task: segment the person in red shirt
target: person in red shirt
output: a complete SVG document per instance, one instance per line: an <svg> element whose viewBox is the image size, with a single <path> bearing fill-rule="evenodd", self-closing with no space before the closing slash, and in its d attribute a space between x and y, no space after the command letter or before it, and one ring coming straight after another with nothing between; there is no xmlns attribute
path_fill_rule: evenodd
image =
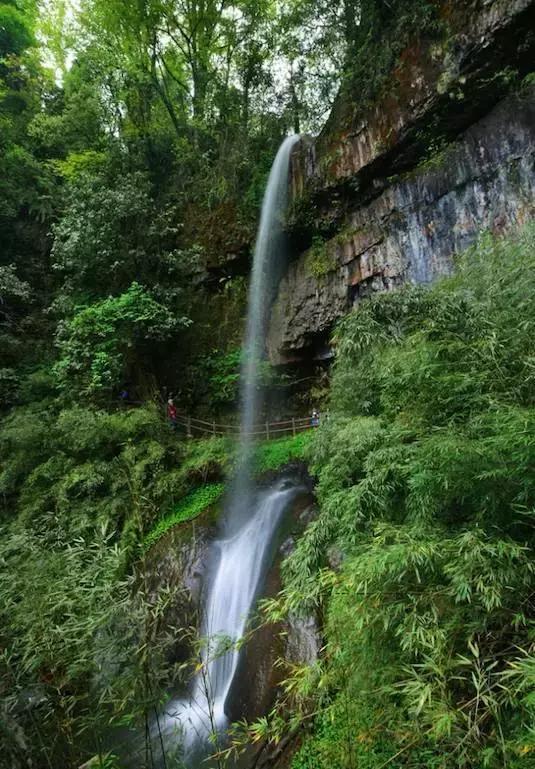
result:
<svg viewBox="0 0 535 769"><path fill-rule="evenodd" d="M167 416L172 429L176 429L177 425L177 410L175 405L173 399L169 398L167 405Z"/></svg>

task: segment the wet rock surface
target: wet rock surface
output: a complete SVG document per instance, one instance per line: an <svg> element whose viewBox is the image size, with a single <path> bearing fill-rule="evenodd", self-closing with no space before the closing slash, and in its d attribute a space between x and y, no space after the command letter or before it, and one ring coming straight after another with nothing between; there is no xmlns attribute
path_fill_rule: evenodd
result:
<svg viewBox="0 0 535 769"><path fill-rule="evenodd" d="M295 255L279 285L268 335L268 350L272 362L279 365L329 357L327 342L335 322L361 300L378 291L392 290L406 282L428 283L453 271L455 254L466 249L484 229L500 233L530 217L534 213L535 87L519 86L523 76L532 71L535 58L535 0L444 0L439 9L440 22L437 33L413 41L400 57L385 86L372 103L362 104L346 84L341 90L325 128L316 140L304 136L293 152L290 181L293 199L288 225Z"/></svg>
<svg viewBox="0 0 535 769"><path fill-rule="evenodd" d="M472 124L502 98L507 87L503 69L515 68L520 75L532 71L535 48L535 0L444 0L439 7L439 31L431 37L414 39L400 57L385 86L371 104L359 103L359 95L342 89L324 129L316 141L304 140L293 155L291 185L294 199L306 193L331 210L333 193L341 189L345 198L351 197L348 181L357 197L386 170L391 174L411 167L425 143L425 128L432 125L442 133L458 134Z"/></svg>
<svg viewBox="0 0 535 769"><path fill-rule="evenodd" d="M210 544L216 536L216 527L212 510L195 520L173 528L163 536L150 551L147 557L147 568L149 595L155 602L157 594L170 593L171 599L166 609L165 626L180 628L171 652L173 661L184 662L190 659L192 651L189 641L189 629L199 629L199 611L203 577L206 571Z"/></svg>
<svg viewBox="0 0 535 769"><path fill-rule="evenodd" d="M335 322L364 298L378 291L391 290L406 282L428 283L453 271L455 254L465 251L485 229L499 234L532 217L535 212L535 88L531 87L502 101L454 142L444 147L441 152L407 174L390 180L388 186L368 204L358 206L347 213L340 231L322 246L323 274L314 275L310 250L291 263L281 282L273 309L268 344L271 360L279 364L318 354Z"/></svg>

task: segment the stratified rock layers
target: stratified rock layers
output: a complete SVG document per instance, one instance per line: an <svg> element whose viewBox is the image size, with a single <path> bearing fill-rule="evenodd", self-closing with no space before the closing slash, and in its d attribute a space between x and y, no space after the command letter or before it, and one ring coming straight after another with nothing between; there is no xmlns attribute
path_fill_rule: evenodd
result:
<svg viewBox="0 0 535 769"><path fill-rule="evenodd" d="M294 158L292 176L295 210L291 227L302 234L314 218L316 232L329 232L323 243L316 236L313 246L293 260L281 281L272 314L267 346L272 362L279 364L321 355L334 323L360 301L375 291L390 290L406 282L428 283L453 271L455 255L465 250L485 229L499 234L532 218L535 213L535 87L524 84L504 98L491 93L489 69L501 43L503 31L529 38L522 50L531 48L533 34L517 29L534 10L535 2L520 1L506 5L499 2L481 10L482 27L465 31L456 64L450 55L443 67L421 67L416 60L410 66L418 73L418 91L422 96L404 106L398 99L395 138L379 149L373 132L384 131L384 118L375 107L368 109L367 123L341 132L332 117L327 132L314 143L304 139ZM431 124L434 109L446 121L442 99L446 68L451 82L453 69L469 91L471 74L485 72L484 86L478 85L478 115L475 121L473 104L464 117L464 128L459 132L463 117L458 104L452 106L451 140L444 141L444 131L439 147L418 156L418 137L422 132L422 116ZM431 44L422 56L431 58Z"/></svg>

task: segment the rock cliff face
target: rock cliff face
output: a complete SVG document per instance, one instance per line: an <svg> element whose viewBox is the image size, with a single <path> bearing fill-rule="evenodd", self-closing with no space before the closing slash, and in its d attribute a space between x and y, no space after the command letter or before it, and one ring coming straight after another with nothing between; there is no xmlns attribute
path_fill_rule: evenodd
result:
<svg viewBox="0 0 535 769"><path fill-rule="evenodd" d="M335 321L372 292L392 289L405 282L427 283L453 270L455 254L466 249L484 229L499 233L535 215L535 89L528 74L535 59L535 0L462 2L449 0L440 6L449 33L438 40L420 41L403 54L388 90L374 104L360 110L347 94L341 95L323 134L315 141L304 138L294 153L291 178L293 202L289 225L298 256L292 260L281 282L273 308L267 347L275 364L328 354L326 344Z"/></svg>

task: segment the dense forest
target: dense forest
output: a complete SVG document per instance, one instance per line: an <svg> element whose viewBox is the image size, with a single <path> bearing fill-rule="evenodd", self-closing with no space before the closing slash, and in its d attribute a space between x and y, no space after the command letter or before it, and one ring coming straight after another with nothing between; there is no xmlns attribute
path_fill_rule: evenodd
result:
<svg viewBox="0 0 535 769"><path fill-rule="evenodd" d="M193 439L169 422L165 404L171 394L181 413L236 424L249 272L265 186L278 147L288 134L326 134L335 121L349 121L385 93L406 46L448 38L448 2L418 0L0 0L0 766L10 769L147 769L183 767L180 745L158 764L149 742L149 724L174 686L187 681L200 656L190 611L176 614L185 588L155 588L153 545L179 527L218 516L235 460L234 441L223 436ZM262 363L261 384L276 405L258 420L328 411L317 430L256 446L254 473L265 480L287 465L305 467L318 510L280 566L281 592L262 603L257 625L280 628L296 617L315 617L322 644L316 659L302 664L280 659L281 676L267 713L235 724L211 766L236 766L236 755L260 745L263 765L293 769L532 769L535 765L535 539L535 237L533 200L511 231L482 232L456 260L454 273L430 285L408 285L367 296L331 328L332 366L314 359L293 367ZM311 230L293 226L292 249L308 251L318 286L331 268L323 248L333 222L319 222L310 204ZM416 163L426 172L444 161L450 138L434 124L418 134ZM486 77L485 88L528 100L534 77L523 64ZM448 85L454 112L466 96ZM362 188L344 180L344 194L353 200Z"/></svg>

